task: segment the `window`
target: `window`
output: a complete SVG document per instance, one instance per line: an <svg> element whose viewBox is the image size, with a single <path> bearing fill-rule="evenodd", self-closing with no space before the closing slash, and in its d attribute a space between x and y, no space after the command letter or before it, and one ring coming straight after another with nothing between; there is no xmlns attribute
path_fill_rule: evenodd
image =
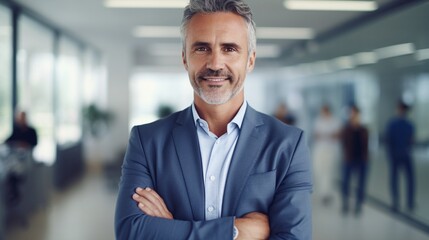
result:
<svg viewBox="0 0 429 240"><path fill-rule="evenodd" d="M93 51L87 49L84 54L84 64L83 68L84 80L82 84L83 88L83 100L82 105L87 106L93 104L101 107L105 107L107 99L107 81L106 70L103 64L101 57Z"/></svg>
<svg viewBox="0 0 429 240"><path fill-rule="evenodd" d="M12 36L11 15L9 10L0 5L0 142L2 142L11 134L12 128L12 121L13 117L12 108L12 75L11 71L12 67Z"/></svg>
<svg viewBox="0 0 429 240"><path fill-rule="evenodd" d="M27 17L23 16L19 19L19 36L17 62L17 109L27 112L29 124L35 127L38 137L38 144L33 152L35 161L43 162L47 164L52 164L55 160L56 149L54 135L53 91L54 61L53 49L54 43L54 34L48 29Z"/></svg>
<svg viewBox="0 0 429 240"><path fill-rule="evenodd" d="M82 132L81 109L81 100L82 96L81 91L82 67L81 51L78 45L66 38L60 38L59 53L57 65L55 90L56 96L56 104L55 108L57 116L57 121L56 138L59 145L72 144L78 142L81 138Z"/></svg>
<svg viewBox="0 0 429 240"><path fill-rule="evenodd" d="M190 84L186 73L144 73L140 72L133 75L130 82L130 126L151 122L159 117L157 114L161 107L169 107L175 111L188 107L193 102L193 90Z"/></svg>

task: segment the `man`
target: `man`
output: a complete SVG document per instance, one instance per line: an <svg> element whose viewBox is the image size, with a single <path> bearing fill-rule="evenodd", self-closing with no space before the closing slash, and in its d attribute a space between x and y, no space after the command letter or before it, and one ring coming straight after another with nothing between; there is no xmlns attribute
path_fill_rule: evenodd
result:
<svg viewBox="0 0 429 240"><path fill-rule="evenodd" d="M361 213L361 208L364 201L366 179L368 160L368 131L366 127L361 124L360 117L360 111L358 107L353 105L350 109L350 114L349 119L342 131L341 135L344 153L343 177L342 188L343 205L342 210L344 214L348 212L349 208L349 191L352 174L356 173L358 178L358 185L356 189L356 197L355 214L358 215Z"/></svg>
<svg viewBox="0 0 429 240"><path fill-rule="evenodd" d="M398 175L398 173L401 168L404 172L407 180L407 207L411 212L414 208L414 174L412 158L412 149L414 134L414 126L406 117L409 107L405 102L399 101L397 105L397 116L390 121L386 129L386 139L388 154L389 159L390 157L390 181L392 200L392 210L397 212L399 204Z"/></svg>
<svg viewBox="0 0 429 240"><path fill-rule="evenodd" d="M20 111L21 112L17 112L14 125L12 134L6 140L6 144L7 144L13 147L18 147L23 148L30 149L34 148L37 144L37 134L35 129L29 125L28 125L27 121L26 112Z"/></svg>
<svg viewBox="0 0 429 240"><path fill-rule="evenodd" d="M115 221L116 239L122 239L311 239L311 191L312 187L309 155L302 131L252 109L244 99L243 86L246 74L254 68L256 42L254 25L249 7L241 0L192 0L185 10L182 25L183 47L182 58L194 91L194 102L191 107L150 124L137 126L132 129L129 144L123 165Z"/></svg>
<svg viewBox="0 0 429 240"><path fill-rule="evenodd" d="M28 124L26 112L22 111L18 111L16 115L12 134L6 139L5 143L10 146L13 151L12 152L24 150L29 153L31 153L31 150L36 146L38 141L37 136L36 130ZM25 180L26 176L21 169L20 167L20 171L9 171L7 177L7 204L18 204L22 199L22 194L19 190L21 183ZM17 162L22 166L23 162L19 161ZM21 154L18 156L22 156Z"/></svg>

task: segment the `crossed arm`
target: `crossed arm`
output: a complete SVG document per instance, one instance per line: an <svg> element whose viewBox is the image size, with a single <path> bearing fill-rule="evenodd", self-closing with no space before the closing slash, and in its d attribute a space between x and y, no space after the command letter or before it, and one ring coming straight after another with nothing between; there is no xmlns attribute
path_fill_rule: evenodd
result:
<svg viewBox="0 0 429 240"><path fill-rule="evenodd" d="M264 239L268 239L270 232L268 217L264 214L256 212L252 212L247 214L241 218L235 218L234 222L234 226L238 229L239 234L237 239L255 240ZM137 202L139 209L147 215L154 217L169 219L174 219L173 216L166 206L166 205L161 197L158 193L150 188L137 188L135 194L131 197Z"/></svg>
<svg viewBox="0 0 429 240"><path fill-rule="evenodd" d="M120 240L127 239L232 239L233 226L235 225L239 232L238 239L297 239L302 240L311 238L311 204L310 200L311 182L309 171L308 151L300 144L296 147L295 156L289 167L287 175L278 187L271 205L266 215L254 212L239 217L228 216L208 221L188 221L178 218L176 220L164 202L163 196L159 196L155 190L145 153L143 149L137 129L133 129L123 167L122 177L116 207L115 226L116 238ZM142 189L138 186L150 187L151 189Z"/></svg>

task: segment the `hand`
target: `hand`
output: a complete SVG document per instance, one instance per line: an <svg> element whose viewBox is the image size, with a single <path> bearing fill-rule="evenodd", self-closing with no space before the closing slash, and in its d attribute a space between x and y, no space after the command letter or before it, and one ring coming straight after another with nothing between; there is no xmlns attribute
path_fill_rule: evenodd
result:
<svg viewBox="0 0 429 240"><path fill-rule="evenodd" d="M141 189L143 188L137 187L136 192L132 197L138 204L139 209L143 211L145 214L150 216L164 218L169 219L173 219L172 215L166 206L162 198L153 190L149 188Z"/></svg>
<svg viewBox="0 0 429 240"><path fill-rule="evenodd" d="M256 212L252 212L245 215L241 218L235 218L235 225L237 228L239 233L237 239L240 240L244 239L248 240L252 239L257 240L268 239L270 234L269 221L267 215L260 213Z"/></svg>

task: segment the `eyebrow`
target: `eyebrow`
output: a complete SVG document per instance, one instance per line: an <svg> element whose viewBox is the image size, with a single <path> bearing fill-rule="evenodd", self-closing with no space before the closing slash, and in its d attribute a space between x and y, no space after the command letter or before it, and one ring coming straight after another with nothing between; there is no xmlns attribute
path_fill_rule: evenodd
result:
<svg viewBox="0 0 429 240"><path fill-rule="evenodd" d="M204 46L209 46L211 45L207 42L204 42L198 41L194 43L191 45L191 48L199 47Z"/></svg>
<svg viewBox="0 0 429 240"><path fill-rule="evenodd" d="M194 43L191 45L191 49L192 48L204 46L208 46L212 45L207 42L198 41ZM232 42L230 43L226 42L228 43L221 43L221 46L224 47L231 47L235 48L239 50L241 49L240 45L237 44Z"/></svg>
<svg viewBox="0 0 429 240"><path fill-rule="evenodd" d="M235 48L239 50L241 50L241 49L240 45L239 45L235 43L222 43L221 45L224 47L230 47Z"/></svg>

